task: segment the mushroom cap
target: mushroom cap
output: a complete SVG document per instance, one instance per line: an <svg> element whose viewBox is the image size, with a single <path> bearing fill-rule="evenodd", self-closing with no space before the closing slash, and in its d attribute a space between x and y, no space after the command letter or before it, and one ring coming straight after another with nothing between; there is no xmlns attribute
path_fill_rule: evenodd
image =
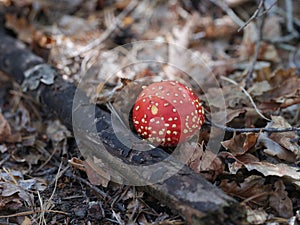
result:
<svg viewBox="0 0 300 225"><path fill-rule="evenodd" d="M137 98L133 108L132 114L134 126L138 135L156 145L159 145L167 147L175 146L189 139L197 132L204 122L204 111L199 98L192 90L192 89L176 81L163 81L150 84L144 88Z"/></svg>

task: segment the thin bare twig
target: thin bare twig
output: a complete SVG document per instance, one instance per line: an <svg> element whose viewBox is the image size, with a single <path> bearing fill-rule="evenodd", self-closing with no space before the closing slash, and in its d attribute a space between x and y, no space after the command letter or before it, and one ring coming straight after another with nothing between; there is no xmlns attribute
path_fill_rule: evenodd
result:
<svg viewBox="0 0 300 225"><path fill-rule="evenodd" d="M256 18L263 16L264 16L265 13L269 12L272 7L276 4L276 2L272 3L274 4L270 6L267 10L260 12L260 10L263 6L263 2L265 1L261 0L256 10L253 14L247 21L247 22L242 25L238 30L239 33L242 29L243 29Z"/></svg>
<svg viewBox="0 0 300 225"><path fill-rule="evenodd" d="M252 132L257 133L261 132L274 133L280 133L293 131L297 133L300 133L300 128L296 127L280 128L273 128L269 127L259 128L236 128L228 127L223 125L217 124L211 121L207 118L206 119L206 124L212 126L219 128L228 132L235 133L247 133Z"/></svg>
<svg viewBox="0 0 300 225"><path fill-rule="evenodd" d="M91 189L97 193L98 195L104 199L111 199L111 196L110 196L106 193L95 186L91 184L91 183L84 179L80 177L75 175L76 174L72 174L72 177L76 179L78 181L86 185ZM119 203L114 204L117 206L119 210L123 211L125 210L123 206Z"/></svg>
<svg viewBox="0 0 300 225"><path fill-rule="evenodd" d="M258 24L257 28L258 30L258 34L257 41L252 63L249 69L247 74L245 88L247 89L250 85L251 82L253 78L253 74L258 57L261 43L262 37L262 32L264 20L264 15L260 16L260 13L263 12L264 8L262 2L263 4L263 0L262 0L259 5L259 9L258 7L256 18L257 16Z"/></svg>
<svg viewBox="0 0 300 225"><path fill-rule="evenodd" d="M39 213L54 213L58 214L69 215L68 213L62 211L56 210L29 210L31 211L27 211L13 214L0 216L1 220L3 218L10 218L14 217L25 216L34 214Z"/></svg>
<svg viewBox="0 0 300 225"><path fill-rule="evenodd" d="M209 0L213 3L222 9L237 25L241 27L242 26L245 24L244 21L239 18L236 14L224 1L216 0Z"/></svg>
<svg viewBox="0 0 300 225"><path fill-rule="evenodd" d="M264 119L268 121L272 121L271 120L264 116L257 107L254 101L249 93L241 86L236 82L233 80L223 76L221 76L221 79L225 80L235 85L240 88L249 99L251 103L258 115L262 117Z"/></svg>

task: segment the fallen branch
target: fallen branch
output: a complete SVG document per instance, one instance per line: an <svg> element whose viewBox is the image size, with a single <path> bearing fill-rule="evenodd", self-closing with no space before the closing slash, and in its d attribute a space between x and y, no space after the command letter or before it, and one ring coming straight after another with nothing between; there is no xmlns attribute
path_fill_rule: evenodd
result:
<svg viewBox="0 0 300 225"><path fill-rule="evenodd" d="M62 79L61 75L49 65L45 64L43 60L29 51L23 44L12 38L0 32L0 69L16 80L21 85L27 89L27 93L32 95L39 99L44 109L54 113L68 129L80 131L85 135L81 143L87 151L95 153L90 156L94 157L96 155L101 161L107 162L111 169L117 171L125 181L129 181L133 179L137 182L142 179L142 174L133 174L137 171L132 171L122 167L115 160L111 162L107 154L103 154L103 149L99 149L99 145L96 143L98 138L102 141L109 155L128 165L152 165L165 159L170 156L166 152L159 148L155 148L148 151L134 151L123 145L115 134L111 124L111 118L110 114L96 107L95 112L97 120L97 132L86 135L86 125L83 117L77 127L73 127L72 122L72 113L73 99L76 89L74 85ZM185 165L178 173L161 182L140 187L145 191L157 198L161 202L178 211L186 220L190 224L241 224L245 219L245 213L244 208L233 199L187 167ZM36 87L32 87L30 79L38 79L39 85ZM84 114L87 118L92 115ZM23 75L27 73L27 78Z"/></svg>

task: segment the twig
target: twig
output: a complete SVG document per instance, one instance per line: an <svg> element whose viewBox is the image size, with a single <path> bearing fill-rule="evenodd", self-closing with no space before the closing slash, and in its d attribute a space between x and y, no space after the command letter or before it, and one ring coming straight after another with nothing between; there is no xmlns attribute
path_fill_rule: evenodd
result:
<svg viewBox="0 0 300 225"><path fill-rule="evenodd" d="M287 20L286 24L287 22L287 30L291 33L295 32L294 31L293 20L293 14L292 16L293 8L293 4L291 0L285 0L286 12Z"/></svg>
<svg viewBox="0 0 300 225"><path fill-rule="evenodd" d="M242 87L236 82L233 80L223 76L221 76L221 79L225 80L239 87L249 99L255 110L258 114L259 115L264 119L268 121L272 121L271 120L264 116L257 107L254 101L249 93Z"/></svg>
<svg viewBox="0 0 300 225"><path fill-rule="evenodd" d="M236 14L224 1L216 0L209 0L213 3L219 7L225 12L226 12L228 16L230 16L233 21L239 26L241 27L242 26L245 24L244 21L239 18Z"/></svg>
<svg viewBox="0 0 300 225"><path fill-rule="evenodd" d="M300 133L300 128L295 127L281 128L266 128L268 127L262 128L235 128L229 127L222 125L217 124L213 122L206 118L205 124L219 128L228 132L235 133L247 133L252 132L257 133L261 132L276 133L288 132L293 131L299 133Z"/></svg>
<svg viewBox="0 0 300 225"><path fill-rule="evenodd" d="M252 63L249 69L247 74L245 87L246 89L249 87L253 77L253 74L257 60L259 53L262 37L262 31L264 20L264 16L260 17L261 16L257 17L258 14L259 16L260 12L262 12L264 8L263 7L263 0L262 0L259 5L259 7L257 11L257 15L256 16L258 20L258 37L255 52L254 54Z"/></svg>
<svg viewBox="0 0 300 225"><path fill-rule="evenodd" d="M110 196L106 193L90 183L86 180L80 177L73 174L72 173L72 177L76 179L77 181L81 182L86 185L91 189L101 196L103 199L108 198L106 199L111 199L111 196ZM114 204L117 206L119 210L123 211L125 210L123 206L119 203Z"/></svg>
<svg viewBox="0 0 300 225"><path fill-rule="evenodd" d="M1 220L3 218L9 218L21 216L31 215L33 214L45 212L43 213L54 213L66 215L70 215L67 213L62 211L54 210L29 210L31 211L27 211L13 214L0 216Z"/></svg>
<svg viewBox="0 0 300 225"><path fill-rule="evenodd" d="M266 10L262 12L260 16L259 13L260 8L264 5L263 4L264 0L261 0L261 1L257 9L252 16L248 19L246 23L241 26L238 30L238 32L245 28L246 26L256 18L264 16L265 13L269 12L272 7L276 4L276 0L268 9L264 9Z"/></svg>

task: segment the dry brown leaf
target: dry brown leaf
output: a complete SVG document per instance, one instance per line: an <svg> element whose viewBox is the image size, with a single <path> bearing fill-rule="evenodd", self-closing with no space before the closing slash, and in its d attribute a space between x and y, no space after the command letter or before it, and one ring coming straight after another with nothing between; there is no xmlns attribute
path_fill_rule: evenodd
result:
<svg viewBox="0 0 300 225"><path fill-rule="evenodd" d="M278 143L285 148L294 153L297 158L299 158L300 154L300 147L297 142L293 141L296 140L297 140L298 137L296 133L294 132L286 132L282 133L272 133L270 136L270 138ZM283 117L279 116L272 116L272 121L268 123L267 127L278 128L290 128L291 126Z"/></svg>
<svg viewBox="0 0 300 225"><path fill-rule="evenodd" d="M9 136L11 135L11 128L8 122L0 112L0 142L2 142L6 141Z"/></svg>
<svg viewBox="0 0 300 225"><path fill-rule="evenodd" d="M194 148L190 147L191 148L185 148L186 150L188 149L191 151L187 153L190 157L188 162L187 163L188 166L196 173L201 173L207 180L214 181L217 176L223 172L225 167L223 162L221 160L216 154L211 151L207 149L203 152L203 143Z"/></svg>
<svg viewBox="0 0 300 225"><path fill-rule="evenodd" d="M19 198L18 197L27 203L27 205L31 206L33 204L34 200L34 196L28 191L22 187L21 187L16 184L9 182L0 182L0 189L2 189L0 196L0 198L2 197L6 197L15 196L15 198Z"/></svg>
<svg viewBox="0 0 300 225"><path fill-rule="evenodd" d="M16 15L10 14L6 14L6 27L13 30L18 36L18 37L20 40L29 44L33 43L32 42L33 35L35 31L35 28L23 17L18 18Z"/></svg>
<svg viewBox="0 0 300 225"><path fill-rule="evenodd" d="M20 142L22 141L22 137L21 137L20 133L16 133L12 134L11 126L10 126L8 122L0 112L0 143L3 142L13 143Z"/></svg>
<svg viewBox="0 0 300 225"><path fill-rule="evenodd" d="M239 135L234 134L234 135L231 139L221 142L222 145L231 152L234 156L241 155L242 155L252 148L256 143L257 142L258 134L256 133L244 133L242 134L237 134Z"/></svg>
<svg viewBox="0 0 300 225"><path fill-rule="evenodd" d="M283 177L289 180L294 183L300 187L300 175L298 171L299 170L297 167L293 167L286 164L281 163L279 164L274 164L267 162L252 162L250 163L244 163L244 165L247 169L249 171L255 170L261 173L265 176L274 176Z"/></svg>
<svg viewBox="0 0 300 225"><path fill-rule="evenodd" d="M273 156L275 156L288 162L295 162L296 160L296 156L292 152L287 149L283 147L275 141L270 138L264 133L260 133L260 134L258 138L258 142L259 144L264 146L266 149L262 150L267 154Z"/></svg>
<svg viewBox="0 0 300 225"><path fill-rule="evenodd" d="M24 220L22 221L21 225L32 225L32 223L29 217L25 216Z"/></svg>
<svg viewBox="0 0 300 225"><path fill-rule="evenodd" d="M256 196L257 197L250 200L253 202L258 203L263 204L261 203L267 204L269 194L272 190L272 185L269 184L265 184L265 178L263 178L259 176L252 175L252 176L246 178L244 182L242 183L238 183L233 181L227 180L222 180L219 186L219 187L229 195L241 198L245 200L254 196Z"/></svg>
<svg viewBox="0 0 300 225"><path fill-rule="evenodd" d="M285 186L282 180L277 180L274 184L275 189L274 190L271 194L269 198L269 203L270 207L274 209L280 217L287 218L289 218L293 216L293 205L291 200L288 195L288 193L285 189Z"/></svg>
<svg viewBox="0 0 300 225"><path fill-rule="evenodd" d="M243 28L244 32L243 40L240 46L239 53L240 57L243 59L248 59L248 58L253 56L255 52L257 42L258 38L258 30L254 22L250 22L244 29ZM262 41L261 44L258 56L258 60L262 60L274 62L279 62L280 57L278 55L276 48L271 44Z"/></svg>
<svg viewBox="0 0 300 225"><path fill-rule="evenodd" d="M225 121L223 122L226 124L230 122L241 114L246 112L246 109L242 109L242 108L240 109L226 109L226 113L222 112L222 111L214 113L212 117L214 118L218 118L220 122L221 121ZM226 114L226 119L224 120L223 119L225 116Z"/></svg>
<svg viewBox="0 0 300 225"><path fill-rule="evenodd" d="M0 211L16 210L22 207L23 205L20 199L17 195L5 197L0 195Z"/></svg>
<svg viewBox="0 0 300 225"><path fill-rule="evenodd" d="M103 164L99 163L100 161L101 160L95 159L99 164L98 165L97 167L94 162L89 159L83 161L75 157L74 157L68 162L74 167L82 171L86 172L89 181L94 185L102 185L103 187L107 187L110 180L110 174L103 169L102 169L98 166Z"/></svg>
<svg viewBox="0 0 300 225"><path fill-rule="evenodd" d="M101 170L98 166L96 171L94 168L96 166L91 165L92 162L89 160L85 160L83 163L83 164L85 167L86 172L89 180L93 185L102 185L103 187L107 187L109 182L111 178L110 179L110 174L104 170Z"/></svg>
<svg viewBox="0 0 300 225"><path fill-rule="evenodd" d="M248 93L252 95L250 96L260 96L264 93L271 90L272 88L268 81L264 80L265 81L256 82L248 89Z"/></svg>

